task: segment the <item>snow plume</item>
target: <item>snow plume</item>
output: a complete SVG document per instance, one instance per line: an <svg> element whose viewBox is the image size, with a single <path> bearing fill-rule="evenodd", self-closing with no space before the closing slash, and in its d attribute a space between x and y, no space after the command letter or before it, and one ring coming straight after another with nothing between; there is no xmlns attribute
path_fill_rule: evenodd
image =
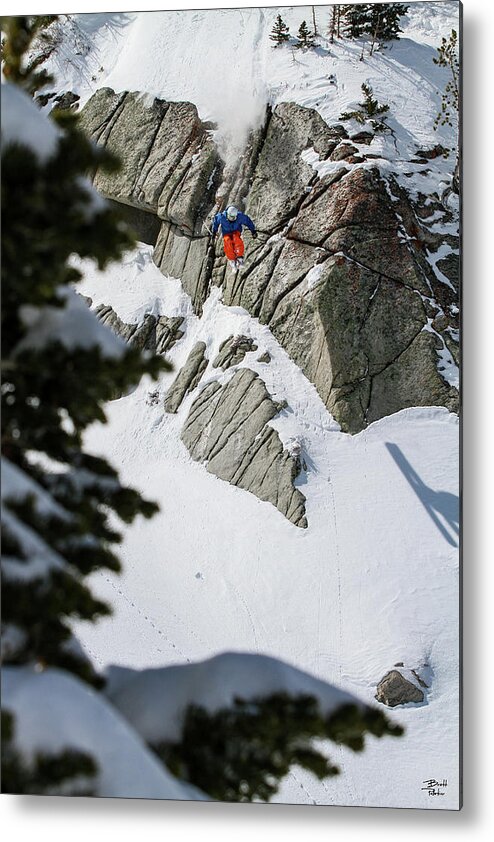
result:
<svg viewBox="0 0 494 842"><path fill-rule="evenodd" d="M232 84L226 87L214 108L214 119L217 125L214 135L221 156L227 169L234 168L246 145L250 132L262 125L265 115L267 100L267 95L264 89L257 90L250 87L250 80L240 86L237 80L232 80Z"/></svg>

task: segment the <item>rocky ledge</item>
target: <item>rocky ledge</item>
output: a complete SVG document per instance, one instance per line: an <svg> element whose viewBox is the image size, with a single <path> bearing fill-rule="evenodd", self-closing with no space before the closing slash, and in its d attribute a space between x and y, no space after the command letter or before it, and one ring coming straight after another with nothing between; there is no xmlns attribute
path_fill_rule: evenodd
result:
<svg viewBox="0 0 494 842"><path fill-rule="evenodd" d="M445 242L429 221L448 216L438 197L425 197L421 205L414 204L392 177L383 178L368 151L368 137L358 150L341 124L330 128L314 110L285 102L266 112L265 124L252 134L235 170L225 168L210 134L211 125L201 122L192 103L171 103L134 93L97 90L81 112L81 126L93 140L115 152L124 162L120 172L107 174L97 171L93 181L102 194L128 208L129 218L145 240L155 245L154 259L165 275L180 277L198 314L213 284L222 285L225 304L242 306L266 324L317 389L322 399L346 432L357 433L373 421L409 406L440 405L458 411L458 391L443 377L444 359L458 360L458 278L457 239L448 235L448 249L434 270L430 259ZM261 236L252 242L247 234L246 269L240 273L226 272L221 243L213 245L205 225L213 212L226 199L241 206L254 218Z"/></svg>
<svg viewBox="0 0 494 842"><path fill-rule="evenodd" d="M216 381L206 384L193 403L182 431L182 439L194 460L205 463L208 471L216 476L256 495L260 500L269 502L276 506L285 517L298 527L308 527L305 512L305 496L293 485L301 469L300 460L284 449L277 432L267 423L280 412L280 407L272 400L263 382L255 372L246 367L236 371L228 382L223 386Z"/></svg>

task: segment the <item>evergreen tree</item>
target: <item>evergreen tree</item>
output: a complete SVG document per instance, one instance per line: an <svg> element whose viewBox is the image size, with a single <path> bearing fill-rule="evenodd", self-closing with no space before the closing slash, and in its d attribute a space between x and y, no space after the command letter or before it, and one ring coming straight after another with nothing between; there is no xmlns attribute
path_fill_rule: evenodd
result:
<svg viewBox="0 0 494 842"><path fill-rule="evenodd" d="M37 55L29 61L26 60L26 55L34 40L45 41L47 46L50 40L47 31L52 24L59 19L57 15L46 15L42 16L1 17L3 36L1 49L2 71L5 79L20 85L31 95L52 80L46 70L39 70L40 65L44 63L50 54L50 49L40 50Z"/></svg>
<svg viewBox="0 0 494 842"><path fill-rule="evenodd" d="M348 4L343 6L343 34L347 37L352 38L356 38L360 37L366 33L369 21L369 4Z"/></svg>
<svg viewBox="0 0 494 842"><path fill-rule="evenodd" d="M328 35L330 43L334 43L334 39L336 34L337 28L337 6L338 5L334 4L331 10L329 23L328 28Z"/></svg>
<svg viewBox="0 0 494 842"><path fill-rule="evenodd" d="M97 765L91 756L86 753L70 749L55 753L39 752L31 763L27 763L15 746L14 735L14 716L8 711L2 710L1 717L2 751L2 792L13 794L50 794L89 796L94 795L93 781L97 773Z"/></svg>
<svg viewBox="0 0 494 842"><path fill-rule="evenodd" d="M301 24L298 31L298 43L296 44L297 48L301 48L306 49L310 48L314 46L314 34L308 29L305 19Z"/></svg>
<svg viewBox="0 0 494 842"><path fill-rule="evenodd" d="M398 38L401 30L399 26L400 18L407 13L409 6L399 3L373 3L369 4L352 4L345 7L344 17L345 21L344 33L347 37L354 38L368 36L372 39L371 50L371 55L376 43Z"/></svg>
<svg viewBox="0 0 494 842"><path fill-rule="evenodd" d="M453 126L453 120L457 120L459 108L459 75L460 69L458 51L458 39L456 31L453 29L448 39L443 37L441 45L437 50L438 56L433 58L433 62L437 65L449 68L451 77L446 86L442 98L441 109L434 122L434 128L436 129L441 125L446 125Z"/></svg>
<svg viewBox="0 0 494 842"><path fill-rule="evenodd" d="M289 28L282 19L280 14L278 14L270 36L269 36L272 41L274 41L277 46L281 45L289 41Z"/></svg>
<svg viewBox="0 0 494 842"><path fill-rule="evenodd" d="M432 61L437 65L449 68L451 76L442 95L441 108L434 122L434 130L438 129L440 125L458 126L460 90L460 65L458 51L458 38L456 30L452 30L448 39L443 37L441 45L437 50L438 54ZM460 194L460 153L458 140L456 146L456 160L452 183L454 192Z"/></svg>
<svg viewBox="0 0 494 842"><path fill-rule="evenodd" d="M344 113L340 116L340 120L356 119L361 125L368 121L372 126L375 132L389 130L384 118L381 116L389 112L389 105L379 103L377 99L373 95L373 91L371 87L364 82L361 87L364 97L363 101L357 105L357 109Z"/></svg>
<svg viewBox="0 0 494 842"><path fill-rule="evenodd" d="M328 36L331 43L334 43L334 37L341 38L341 24L345 14L346 5L338 4L333 4L331 8L330 18L328 28Z"/></svg>
<svg viewBox="0 0 494 842"><path fill-rule="evenodd" d="M290 696L282 691L264 698L248 701L237 698L233 706L211 714L202 707L195 705L189 706L186 712L180 743L158 743L152 747L177 776L194 784L216 800L231 801L268 801L278 790L280 781L287 775L292 765L297 765L311 772L321 780L340 774L338 769L314 744L314 739L325 739L358 752L363 751L365 734L369 733L379 738L385 735L397 737L403 733L401 726L391 724L381 711L370 708L360 709L354 704L344 704L329 716L322 714L317 700L311 695Z"/></svg>
<svg viewBox="0 0 494 842"><path fill-rule="evenodd" d="M94 258L101 269L133 244L133 237L114 210L96 203L86 173L97 167L115 168L117 162L100 148L96 148L77 130L76 115L58 112L57 146L51 156L40 156L32 146L20 140L2 144L2 245L3 295L2 318L2 456L8 460L3 469L17 491L10 498L7 487L2 525L4 553L8 558L3 577L3 628L16 631L17 646L7 648L4 663L23 664L33 662L65 668L94 683L98 681L91 667L71 643L70 618L90 620L109 612L107 605L93 597L83 578L98 568L120 569L112 547L121 540L112 516L130 523L138 513L150 517L158 508L142 498L139 493L122 485L107 460L83 452L82 433L91 422L105 420L104 403L137 383L145 372L155 378L165 365L161 358L144 359L136 349L112 344L98 331L103 329L85 306L80 310L80 337L74 308L81 307L72 286L81 276L70 264L72 254ZM33 93L40 80L37 70L29 74L21 60L38 25L25 18L5 22L9 77ZM1 95L16 93L9 98L10 107L37 108L24 100L24 95L15 84ZM40 136L45 127L40 114Z"/></svg>

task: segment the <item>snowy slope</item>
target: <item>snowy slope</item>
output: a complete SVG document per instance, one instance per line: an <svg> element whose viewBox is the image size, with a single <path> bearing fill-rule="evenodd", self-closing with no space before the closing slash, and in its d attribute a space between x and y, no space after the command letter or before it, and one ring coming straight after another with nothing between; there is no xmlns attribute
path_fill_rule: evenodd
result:
<svg viewBox="0 0 494 842"><path fill-rule="evenodd" d="M145 313L185 316L186 333L170 354L176 373L196 341L204 340L210 360L224 339L240 332L255 339L260 351L246 357L243 364L257 370L275 399L287 401L287 408L272 422L284 443L299 439L308 470L299 480L307 500L308 530L296 529L271 505L212 476L191 459L179 436L194 395L188 397L175 417L148 403L149 382L108 407L109 425L92 427L87 436L88 447L111 458L125 480L161 503L160 515L127 529L122 550L124 573L119 577L97 575L94 580L95 591L114 605L114 617L76 630L85 648L101 669L112 663L136 668L188 662L230 649L274 655L372 702L378 680L398 662L418 671L427 663L430 686L423 705L390 712L408 731L402 740L371 744L361 757L344 750L332 752L345 773L325 784L294 768L276 800L303 803L455 808L458 802L458 420L443 408L408 409L376 423L355 438L341 433L312 386L267 329L242 309L225 307L215 289L198 320L178 279L165 279L152 263L150 248L142 246L120 264L100 273L89 263L83 264L85 279L78 289L98 303L111 304L125 322L139 321ZM216 137L226 157L240 146L267 102L293 101L317 109L330 124L361 98L361 83L370 82L378 99L391 105L393 136L374 140L370 148L383 171L414 172L406 187L427 193L448 179L452 161L435 160L434 169L409 163L417 148L455 144L451 130L432 130L446 76L432 61L436 45L457 25L457 3L412 3L400 41L360 62L361 44L345 41L307 53L273 49L268 38L277 10L259 9L75 16L70 36L52 62L59 88L78 91L84 101L102 85L196 103L201 117L218 122ZM304 17L310 23L311 7L280 10L294 33ZM443 797L433 799L421 786L426 779L449 779ZM202 383L232 375L208 367ZM317 8L319 27L326 27L329 9ZM175 374L166 374L158 384L162 396ZM273 361L267 366L254 361L266 349Z"/></svg>
<svg viewBox="0 0 494 842"><path fill-rule="evenodd" d="M110 455L126 480L161 502L161 514L128 530L123 549L124 574L120 577L100 575L93 581L98 592L115 606L114 618L77 631L84 645L101 668L111 663L145 667L193 660L228 649L272 654L372 701L377 682L397 661L418 670L427 662L434 676L425 706L391 713L408 728L404 740L373 746L360 757L344 754L345 775L324 785L295 770L278 799L298 802L437 807L420 788L422 779L448 777L451 789L438 806L454 808L457 760L457 527L458 419L442 408L408 409L374 424L355 438L339 432L317 393L266 328L241 309L223 307L216 289L207 301L202 319L197 319L177 281L164 279L151 261L150 248L143 246L124 265L102 274L86 264L82 291L95 301L110 303L123 318L132 321L132 310L142 315L142 303L155 311L186 316L187 332L169 355L177 370L196 341L205 340L210 359L227 336L238 332L253 337L260 350L243 361L260 373L273 395L289 405L273 422L284 442L299 439L308 468L302 479L310 529L298 530L269 504L212 476L192 460L178 436L193 398L188 396L176 417L146 403L151 384L144 383L131 395L110 404L108 425L93 428L86 439L92 450ZM202 382L230 376L208 367ZM266 348L273 360L268 366L253 361ZM159 387L163 395L174 374L164 375Z"/></svg>
<svg viewBox="0 0 494 842"><path fill-rule="evenodd" d="M219 139L226 154L231 144L236 148L260 119L266 102L292 101L318 110L329 124L337 122L341 113L362 99L361 83L369 83L380 101L390 104L398 145L398 157L410 157L416 148L439 143L454 147L454 131L444 126L436 133L432 127L448 77L446 69L435 66L432 60L443 35L448 36L452 28L458 29L458 4L454 2L411 3L408 15L402 19L403 36L369 57L367 46L361 62L362 42L346 39L330 44L326 37L331 7L316 7L316 19L321 36L319 49L308 51L275 48L268 38L279 10L294 36L303 18L312 26L312 7L229 9L74 16L72 42L77 42L79 55L68 47L58 52L48 66L54 72L60 89L71 89L81 95L81 106L99 87L108 86L117 91L137 90L169 100L187 100L195 103L202 119L217 121ZM327 77L335 75L337 84L331 85Z"/></svg>

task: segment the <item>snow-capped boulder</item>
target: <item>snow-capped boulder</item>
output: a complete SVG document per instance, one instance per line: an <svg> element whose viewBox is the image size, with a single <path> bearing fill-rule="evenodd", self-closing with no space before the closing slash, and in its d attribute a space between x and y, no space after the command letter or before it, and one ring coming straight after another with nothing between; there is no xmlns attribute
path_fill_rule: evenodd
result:
<svg viewBox="0 0 494 842"><path fill-rule="evenodd" d="M293 524L306 528L305 497L293 483L300 471L300 461L284 449L278 433L267 423L279 413L279 407L272 399L267 391L264 383L254 371L245 368L237 370L227 384L222 386L216 381L207 384L192 405L181 436L193 459L202 462L207 461L207 470L222 479L253 493L261 500L273 503Z"/></svg>

